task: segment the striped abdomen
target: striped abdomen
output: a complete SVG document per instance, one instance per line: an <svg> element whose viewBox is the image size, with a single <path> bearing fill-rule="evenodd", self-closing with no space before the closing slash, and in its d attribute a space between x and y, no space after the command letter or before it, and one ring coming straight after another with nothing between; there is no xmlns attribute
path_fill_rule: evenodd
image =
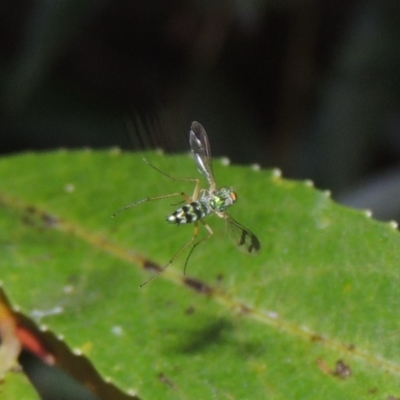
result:
<svg viewBox="0 0 400 400"><path fill-rule="evenodd" d="M167 222L171 223L182 224L192 223L208 215L211 211L207 206L205 202L199 201L196 201L189 203L178 209L169 216L167 218Z"/></svg>

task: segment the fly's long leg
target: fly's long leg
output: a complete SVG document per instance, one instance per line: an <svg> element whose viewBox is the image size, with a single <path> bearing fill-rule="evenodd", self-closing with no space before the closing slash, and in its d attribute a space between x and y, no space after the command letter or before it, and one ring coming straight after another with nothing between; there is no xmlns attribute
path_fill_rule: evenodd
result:
<svg viewBox="0 0 400 400"><path fill-rule="evenodd" d="M172 193L170 194L153 197L148 197L127 205L122 208L113 214L112 215L113 218L125 210L135 206L139 205L148 201L159 200L166 198L179 196L183 196L186 202L192 201L191 200L189 196L188 196L183 192L175 192L177 193Z"/></svg>
<svg viewBox="0 0 400 400"><path fill-rule="evenodd" d="M190 257L194 249L201 243L209 239L214 233L208 224L205 223L201 220L194 222L194 230L193 235L189 241L173 256L167 264L154 275L146 281L139 286L140 287L144 286L150 282L164 271L167 267L173 263L176 258L195 241L198 235L199 231L198 226L198 222L202 223L209 233L209 234L194 244L191 249L186 259L184 267L184 276L186 273L186 268Z"/></svg>
<svg viewBox="0 0 400 400"><path fill-rule="evenodd" d="M161 170L152 164L143 157L143 161L155 170L165 176L174 181L184 181L195 182L195 188L192 197L187 196L184 192L180 192L164 195L153 197L148 197L127 205L122 208L113 214L112 215L113 218L125 210L135 206L139 205L148 201L157 200L177 196L182 196L188 204L189 203L198 199L200 191L200 183L199 179L193 178L175 178Z"/></svg>
<svg viewBox="0 0 400 400"><path fill-rule="evenodd" d="M194 250L198 245L207 240L211 238L211 237L214 233L210 226L202 221L201 219L200 221L207 230L208 230L209 234L194 244L191 249L185 261L184 268L184 275L186 275L186 270L189 259L191 256Z"/></svg>
<svg viewBox="0 0 400 400"><path fill-rule="evenodd" d="M145 285L150 282L164 271L168 266L172 264L177 257L188 247L194 242L198 235L198 221L197 221L195 222L194 223L194 231L193 235L189 241L177 252L175 254L163 268L161 269L154 275L146 281L139 286L139 287L143 287ZM186 262L185 264L185 269L186 267ZM190 254L193 251L191 250Z"/></svg>
<svg viewBox="0 0 400 400"><path fill-rule="evenodd" d="M143 161L152 168L161 174L174 181L183 181L194 182L196 183L194 191L191 199L187 200L188 202L195 201L198 199L200 188L200 180L196 178L176 178L172 176L161 170L152 164L145 158L143 158Z"/></svg>

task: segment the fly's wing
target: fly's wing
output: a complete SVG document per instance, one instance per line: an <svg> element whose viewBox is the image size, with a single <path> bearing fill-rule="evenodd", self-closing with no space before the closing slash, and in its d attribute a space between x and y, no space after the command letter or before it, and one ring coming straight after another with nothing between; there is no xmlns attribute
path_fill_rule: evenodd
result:
<svg viewBox="0 0 400 400"><path fill-rule="evenodd" d="M195 121L194 121L191 126L189 137L189 141L192 152L199 172L203 174L207 180L211 188L215 190L215 181L212 168L212 163L210 146L207 134L205 130L201 124Z"/></svg>
<svg viewBox="0 0 400 400"><path fill-rule="evenodd" d="M228 225L228 233L230 238L241 251L247 254L257 254L261 248L261 244L255 234L232 218L230 215L224 214Z"/></svg>

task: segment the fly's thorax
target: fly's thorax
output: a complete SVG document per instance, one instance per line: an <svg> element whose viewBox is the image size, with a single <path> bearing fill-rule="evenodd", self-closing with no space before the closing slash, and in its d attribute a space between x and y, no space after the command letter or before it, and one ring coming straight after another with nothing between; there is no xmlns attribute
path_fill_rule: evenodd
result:
<svg viewBox="0 0 400 400"><path fill-rule="evenodd" d="M202 202L204 201L199 200L186 204L172 213L171 215L166 218L167 222L175 224L183 224L192 223L204 217L209 213L207 205Z"/></svg>
<svg viewBox="0 0 400 400"><path fill-rule="evenodd" d="M217 212L221 212L235 203L237 199L237 195L233 190L233 188L222 188L215 191L209 198L209 203L211 210Z"/></svg>

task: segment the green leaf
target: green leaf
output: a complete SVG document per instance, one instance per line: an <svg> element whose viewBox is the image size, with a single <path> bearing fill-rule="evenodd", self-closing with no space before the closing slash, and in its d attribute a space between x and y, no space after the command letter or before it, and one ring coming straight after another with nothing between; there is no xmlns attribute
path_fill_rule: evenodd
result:
<svg viewBox="0 0 400 400"><path fill-rule="evenodd" d="M0 384L0 397L6 400L10 399L27 400L39 400L40 398L31 385L27 378L20 372L13 372L9 374L8 379Z"/></svg>
<svg viewBox="0 0 400 400"><path fill-rule="evenodd" d="M258 256L248 256L236 250L226 233L225 221L212 216L207 219L215 235L197 247L189 260L186 278L182 273L187 252L149 284L139 288L151 275L152 267L163 266L193 234L193 226L173 226L165 223L165 217L178 207L181 197L144 203L111 219L111 214L130 202L146 197L184 191L191 195L193 183L172 181L142 163L143 154L121 154L117 151L61 151L45 154L28 154L0 159L0 225L1 280L12 303L20 306L25 314L64 338L67 345L84 353L103 377L107 377L124 391L131 389L142 399L291 399L386 398L400 396L400 330L397 316L399 292L400 238L393 224L376 222L363 213L336 205L327 194L316 190L306 183L281 179L276 173L241 167L225 166L218 160L213 163L218 185L235 186L239 201L229 210L233 217L257 235L263 248ZM199 178L193 160L187 156L163 156L148 152L145 157L160 169L176 177ZM200 224L201 235L208 233Z"/></svg>

